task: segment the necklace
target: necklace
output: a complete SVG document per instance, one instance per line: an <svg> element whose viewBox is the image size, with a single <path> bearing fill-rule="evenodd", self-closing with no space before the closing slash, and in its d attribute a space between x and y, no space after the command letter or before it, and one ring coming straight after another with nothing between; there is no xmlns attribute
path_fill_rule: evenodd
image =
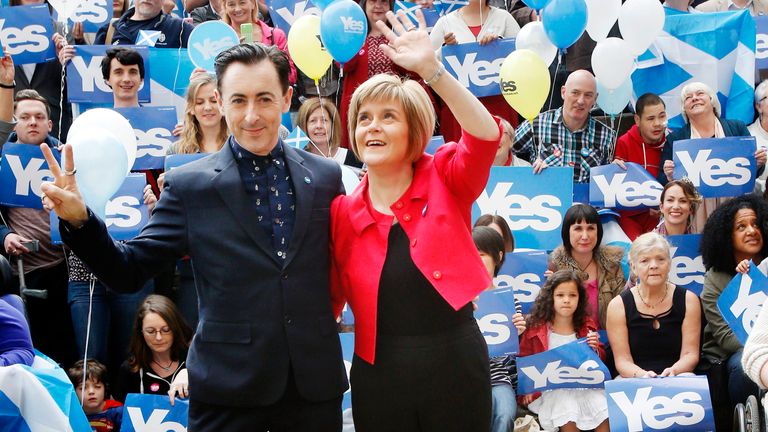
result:
<svg viewBox="0 0 768 432"><path fill-rule="evenodd" d="M581 277L585 280L588 279L589 275L587 271L591 264L593 263L594 259L594 255L593 255L587 264L582 268L578 262L575 258L573 258L575 263L576 263L577 268L579 268Z"/></svg>
<svg viewBox="0 0 768 432"><path fill-rule="evenodd" d="M645 306L651 309L656 309L654 308L658 306L665 300L668 293L668 287L669 287L667 283L665 283L665 287L664 296L658 301L653 305L651 305L643 298L642 294L642 290L639 286L638 289L638 295Z"/></svg>
<svg viewBox="0 0 768 432"><path fill-rule="evenodd" d="M152 361L159 367L162 369L167 372L171 370L172 364L173 366L174 361L172 359L171 361L167 367L160 364L160 363L153 359Z"/></svg>

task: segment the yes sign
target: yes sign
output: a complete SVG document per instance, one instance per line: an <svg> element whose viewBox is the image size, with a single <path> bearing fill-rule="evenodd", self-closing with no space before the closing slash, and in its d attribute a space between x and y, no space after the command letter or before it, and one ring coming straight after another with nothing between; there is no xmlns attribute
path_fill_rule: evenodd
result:
<svg viewBox="0 0 768 432"><path fill-rule="evenodd" d="M501 65L508 54L515 50L515 39L504 39L481 46L478 42L442 46L442 61L447 70L465 87L477 97L481 97L501 94L499 83L499 72Z"/></svg>
<svg viewBox="0 0 768 432"><path fill-rule="evenodd" d="M509 288L513 289L515 298L520 305L523 314L529 313L532 308L535 301L545 280L544 273L547 269L547 263L548 257L546 251L520 251L507 255L504 263L498 274L494 280L494 284L500 289L505 288Z"/></svg>
<svg viewBox="0 0 768 432"><path fill-rule="evenodd" d="M174 407L170 405L169 396L142 394L128 394L125 402L122 425L120 430L124 432L186 432L187 428L189 406L189 402L176 398Z"/></svg>
<svg viewBox="0 0 768 432"><path fill-rule="evenodd" d="M768 16L762 15L760 16L755 16L754 19L756 26L756 36L755 59L756 76L760 76L760 70L768 70Z"/></svg>
<svg viewBox="0 0 768 432"><path fill-rule="evenodd" d="M220 52L237 44L238 40L237 34L231 26L221 21L208 21L197 25L190 35L188 42L188 53L191 60L197 67L205 69L209 72L214 73L214 61L216 57Z"/></svg>
<svg viewBox="0 0 768 432"><path fill-rule="evenodd" d="M610 164L591 168L590 172L589 193L589 203L596 207L612 208L622 210L636 210L658 206L662 187L648 172L636 163L627 162L625 170L614 164Z"/></svg>
<svg viewBox="0 0 768 432"><path fill-rule="evenodd" d="M756 162L754 156L756 148L756 142L754 137L730 137L724 138L682 140L674 142L673 147L675 168L673 178L678 179L687 176L703 197L731 197L749 193L753 190L756 174Z"/></svg>
<svg viewBox="0 0 768 432"><path fill-rule="evenodd" d="M427 31L430 32L441 15L439 10L440 6L435 3L439 2L433 2L434 8L424 8L420 5L416 3L407 1L395 0L395 7L394 11L396 14L399 10L403 10L406 15L414 25L418 26L416 11L421 8L427 27Z"/></svg>
<svg viewBox="0 0 768 432"><path fill-rule="evenodd" d="M725 288L717 301L717 305L723 318L729 325L741 343L745 344L768 294L768 280L757 267L756 263L751 263L749 272L745 274L738 273Z"/></svg>
<svg viewBox="0 0 768 432"><path fill-rule="evenodd" d="M113 13L112 1L102 0L81 0L76 7L69 22L71 26L75 23L83 23L83 30L86 32L97 32L99 28L111 20Z"/></svg>
<svg viewBox="0 0 768 432"><path fill-rule="evenodd" d="M47 62L56 58L55 48L51 39L54 32L50 13L47 4L7 7L0 8L0 40L7 50L16 65Z"/></svg>
<svg viewBox="0 0 768 432"><path fill-rule="evenodd" d="M551 167L536 175L530 167L492 167L488 184L475 203L472 215L474 220L484 214L496 214L505 218L514 234L517 247L544 250L552 250L561 243L560 228L564 214L572 203L573 167Z"/></svg>
<svg viewBox="0 0 768 432"><path fill-rule="evenodd" d="M114 101L111 88L106 83L101 72L101 62L106 52L112 46L96 45L91 46L78 44L75 48L75 55L66 66L68 97L70 102L83 103L107 103L111 105ZM139 52L144 61L145 71L145 81L138 93L139 102L150 102L150 87L149 83L150 71L149 52L146 46L124 46L128 48L132 48Z"/></svg>
<svg viewBox="0 0 768 432"><path fill-rule="evenodd" d="M52 181L53 177L39 147L34 145L13 143L6 143L2 150L2 159L0 163L0 204L8 206L42 209L40 185L44 181ZM57 150L52 149L55 159L60 162L60 155Z"/></svg>
<svg viewBox="0 0 768 432"><path fill-rule="evenodd" d="M586 343L586 339L582 338L567 344L533 355L517 358L518 380L518 394L527 394L549 390L567 388L602 388L604 382L608 380L611 376L607 368L594 350Z"/></svg>
<svg viewBox="0 0 768 432"><path fill-rule="evenodd" d="M137 148L136 159L132 168L134 170L161 169L164 165L164 160L168 149L176 139L172 134L177 120L175 107L139 107L135 108L120 108L115 110L126 118L134 129L137 139Z"/></svg>
<svg viewBox="0 0 768 432"><path fill-rule="evenodd" d="M269 2L270 15L276 27L288 34L294 22L299 18L305 15L310 15L321 16L321 11L309 1L305 0L295 1L297 0L274 0Z"/></svg>
<svg viewBox="0 0 768 432"><path fill-rule="evenodd" d="M699 246L701 239L701 234L689 234L685 235L678 235L668 236L667 239L670 243L671 265L669 276L669 281L676 285L684 288L693 292L698 296L702 291L706 269L704 267L702 258L699 250Z"/></svg>
<svg viewBox="0 0 768 432"><path fill-rule="evenodd" d="M605 382L605 388L608 404L610 428L612 432L671 431L697 431L715 431L713 414L707 379L703 375L693 377L670 377L650 379L624 379Z"/></svg>
<svg viewBox="0 0 768 432"><path fill-rule="evenodd" d="M502 289L488 290L481 293L477 302L477 309L474 314L488 347L490 357L516 354L519 350L519 341L516 327L512 323L512 316L516 313L514 296L512 289Z"/></svg>

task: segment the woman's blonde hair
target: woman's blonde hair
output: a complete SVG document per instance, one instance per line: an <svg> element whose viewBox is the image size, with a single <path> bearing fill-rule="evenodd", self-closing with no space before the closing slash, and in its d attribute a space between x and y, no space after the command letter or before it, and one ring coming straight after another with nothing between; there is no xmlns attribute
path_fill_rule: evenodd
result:
<svg viewBox="0 0 768 432"><path fill-rule="evenodd" d="M177 154L193 154L201 152L201 143L203 139L202 132L198 121L194 114L195 102L198 93L201 87L209 84L216 88L216 80L211 74L200 74L191 79L186 94L186 99L185 114L181 136L175 146ZM222 116L220 120L220 125L218 137L219 149L225 143L228 137L228 130L225 118Z"/></svg>
<svg viewBox="0 0 768 432"><path fill-rule="evenodd" d="M308 136L307 125L310 117L318 108L322 108L325 112L327 122L331 124L331 130L326 132L329 134L328 143L330 154L333 155L339 147L341 140L341 125L338 111L332 102L316 97L308 99L301 105L297 115L297 124ZM309 149L310 143L305 150Z"/></svg>
<svg viewBox="0 0 768 432"><path fill-rule="evenodd" d="M260 22L258 15L259 11L258 4L258 0L247 0L252 2L254 7L252 10L251 21L254 25ZM226 0L222 0L221 4L222 8L221 20L232 27L232 23L227 12ZM235 29L238 31L239 33L239 29ZM259 40L255 42L260 42Z"/></svg>
<svg viewBox="0 0 768 432"><path fill-rule="evenodd" d="M433 106L425 90L415 80L403 79L391 74L378 74L361 84L354 92L350 104L348 114L348 128L351 149L359 160L360 156L355 138L355 132L358 121L358 114L363 103L374 101L398 101L402 106L409 133L408 152L407 156L412 162L420 157L433 134L436 118Z"/></svg>

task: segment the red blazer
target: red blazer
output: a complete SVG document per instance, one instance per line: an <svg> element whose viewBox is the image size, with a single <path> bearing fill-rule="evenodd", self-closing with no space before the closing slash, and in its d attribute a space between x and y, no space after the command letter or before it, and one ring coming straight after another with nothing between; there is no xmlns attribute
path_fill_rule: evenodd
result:
<svg viewBox="0 0 768 432"><path fill-rule="evenodd" d="M457 311L492 284L471 237L471 207L486 185L499 140L489 141L480 140L465 133L459 143L449 143L440 147L434 157L424 153L414 164L414 176L410 187L390 208L406 233L411 242L411 256L415 264L445 300ZM368 200L368 184L366 176L352 195L336 197L331 206L331 236L332 242L331 297L335 316L339 315L346 299L355 315L355 354L373 365L375 356L377 300L380 277L386 255L389 232L393 218L376 212Z"/></svg>

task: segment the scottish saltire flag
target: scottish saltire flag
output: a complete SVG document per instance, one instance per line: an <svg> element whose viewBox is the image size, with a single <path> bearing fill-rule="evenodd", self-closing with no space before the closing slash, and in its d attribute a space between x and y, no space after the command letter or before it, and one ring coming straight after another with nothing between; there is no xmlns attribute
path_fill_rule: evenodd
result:
<svg viewBox="0 0 768 432"><path fill-rule="evenodd" d="M690 82L703 82L716 91L723 110L722 114L724 118L741 120L748 124L752 122L754 113L753 108L756 33L754 21L748 11L693 14L675 14L666 16L663 32L655 41L651 49L638 59L637 69L631 76L636 96L649 92L657 94L665 101L670 129L684 126L681 110L680 94L683 87Z"/></svg>
<svg viewBox="0 0 768 432"><path fill-rule="evenodd" d="M297 126L287 137L283 140L285 144L295 148L304 149L310 142L310 140L306 134L301 128Z"/></svg>
<svg viewBox="0 0 768 432"><path fill-rule="evenodd" d="M16 365L0 368L0 432L35 431L51 431L70 432L91 431L90 427L78 400L73 387L65 372L49 358L36 351L36 355L32 366Z"/></svg>
<svg viewBox="0 0 768 432"><path fill-rule="evenodd" d="M446 15L464 6L469 4L469 0L442 0L440 3L441 10L440 15ZM434 4L437 9L437 3L436 1Z"/></svg>
<svg viewBox="0 0 768 432"><path fill-rule="evenodd" d="M135 43L138 46L145 46L154 47L159 38L162 33L156 30L140 30L137 36Z"/></svg>
<svg viewBox="0 0 768 432"><path fill-rule="evenodd" d="M427 27L427 31L430 32L441 15L442 9L437 3L431 8L423 8L419 5L413 2L402 0L396 0L394 12L396 13L400 10L404 11L409 19L414 25L418 25L418 22L416 14L416 10L421 9L424 16Z"/></svg>

